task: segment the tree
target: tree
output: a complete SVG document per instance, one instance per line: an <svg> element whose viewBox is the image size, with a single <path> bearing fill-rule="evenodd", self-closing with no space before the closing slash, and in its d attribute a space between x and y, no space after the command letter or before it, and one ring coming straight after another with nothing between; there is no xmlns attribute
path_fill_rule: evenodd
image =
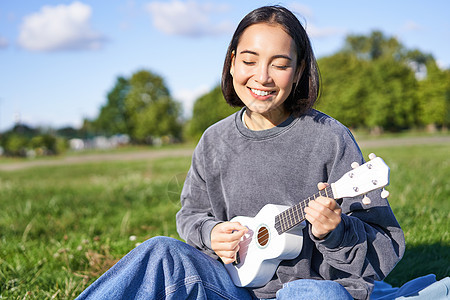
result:
<svg viewBox="0 0 450 300"><path fill-rule="evenodd" d="M444 126L448 125L450 94L449 71L443 71L437 66L434 60L428 60L426 63L427 77L423 80L419 81L419 89L418 93L419 105L419 121L429 129L434 131L439 126Z"/></svg>
<svg viewBox="0 0 450 300"><path fill-rule="evenodd" d="M26 155L28 140L26 136L16 133L12 133L5 136L2 141L3 146L6 154L12 156L26 156Z"/></svg>
<svg viewBox="0 0 450 300"><path fill-rule="evenodd" d="M343 50L345 52L351 53L360 59L372 60L372 61L382 57L392 57L397 59L403 56L404 48L401 44L397 39L392 37L388 38L382 32L378 31L373 31L369 36L357 35L351 35L347 36Z"/></svg>
<svg viewBox="0 0 450 300"><path fill-rule="evenodd" d="M127 127L128 134L135 142L144 143L150 142L153 138L166 136L175 137L181 137L181 125L179 120L181 112L180 105L171 98L169 91L164 83L163 78L144 69L133 74L129 82L129 90L125 98L125 114L128 126Z"/></svg>
<svg viewBox="0 0 450 300"><path fill-rule="evenodd" d="M107 103L101 107L100 113L96 120L93 123L95 130L102 133L107 135L120 134L124 134L128 133L128 125L126 112L125 105L125 100L130 89L130 84L128 80L123 77L118 77L115 85L112 90L108 93L107 98Z"/></svg>
<svg viewBox="0 0 450 300"><path fill-rule="evenodd" d="M181 124L179 121L179 117L181 109L179 103L172 101L169 97L165 97L149 104L137 115L134 133L134 138L139 141L143 141L147 143L152 143L154 138L169 137L174 138L178 140L181 139Z"/></svg>
<svg viewBox="0 0 450 300"><path fill-rule="evenodd" d="M349 127L362 127L369 128L374 132L385 130L397 130L411 127L417 124L418 117L417 81L415 77L415 73L410 64L411 56L396 39L387 37L378 31L374 31L368 36L352 35L347 37L343 50L332 56L320 59L319 64L322 76L322 93L318 108L338 119Z"/></svg>
<svg viewBox="0 0 450 300"><path fill-rule="evenodd" d="M188 136L194 139L199 139L203 132L210 126L220 120L239 110L239 108L234 108L227 104L223 96L220 85L217 85L214 89L197 99L194 104L193 111L192 119L189 123L187 131Z"/></svg>
<svg viewBox="0 0 450 300"><path fill-rule="evenodd" d="M22 156L24 157L30 155L34 156L49 155L55 155L64 152L67 148L66 139L61 137L56 136L52 130L31 127L24 124L16 124L12 129L5 132L0 136L0 145L3 149L5 155L10 156Z"/></svg>
<svg viewBox="0 0 450 300"><path fill-rule="evenodd" d="M370 82L369 91L366 103L366 107L367 115L365 119L365 125L372 129L380 128L393 131L413 127L417 122L417 99L415 91L417 90L417 82L414 76L414 72L403 61L398 61L390 57L385 57L379 59L371 64L368 70L368 78Z"/></svg>
<svg viewBox="0 0 450 300"><path fill-rule="evenodd" d="M88 133L94 132L106 135L123 134L128 134L134 143L151 143L156 138L166 137L178 139L181 139L181 123L180 119L181 111L181 106L171 98L169 91L164 82L163 78L147 70L141 70L132 74L131 78L118 77L113 89L107 94L107 103L101 108L98 118L92 121L85 120L83 129Z"/></svg>
<svg viewBox="0 0 450 300"><path fill-rule="evenodd" d="M352 127L360 127L364 125L365 117L367 113L365 104L368 93L368 88L366 72L368 62L359 59L354 55L345 52L341 52L334 55L320 59L318 63L321 71L322 81L322 92L317 107L324 112L334 117L347 126Z"/></svg>
<svg viewBox="0 0 450 300"><path fill-rule="evenodd" d="M80 135L80 130L69 126L67 127L60 128L56 130L56 135L60 137L64 138L68 140L74 138L82 138L81 133Z"/></svg>

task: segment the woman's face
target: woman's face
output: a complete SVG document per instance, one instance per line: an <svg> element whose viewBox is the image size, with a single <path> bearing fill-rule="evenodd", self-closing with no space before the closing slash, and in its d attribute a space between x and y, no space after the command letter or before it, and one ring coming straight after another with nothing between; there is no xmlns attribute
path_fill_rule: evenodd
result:
<svg viewBox="0 0 450 300"><path fill-rule="evenodd" d="M233 55L230 72L232 73L235 92L249 110L262 115L266 115L278 110L284 111L284 106L282 105L289 95L293 87L295 81L302 71L297 72L296 68L297 64L297 52L295 44L293 40L283 29L280 25L270 25L266 23L261 23L252 25L245 29L240 38L236 51Z"/></svg>

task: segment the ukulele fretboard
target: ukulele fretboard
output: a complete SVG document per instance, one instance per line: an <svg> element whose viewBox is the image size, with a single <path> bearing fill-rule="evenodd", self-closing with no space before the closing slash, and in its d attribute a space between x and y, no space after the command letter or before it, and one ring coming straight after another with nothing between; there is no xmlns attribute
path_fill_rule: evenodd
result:
<svg viewBox="0 0 450 300"><path fill-rule="evenodd" d="M334 199L332 191L331 186L329 186L310 197L293 206L279 214L275 218L275 227L278 233L281 234L287 231L296 226L305 220L305 214L304 209L310 201L315 199L320 196L328 197Z"/></svg>

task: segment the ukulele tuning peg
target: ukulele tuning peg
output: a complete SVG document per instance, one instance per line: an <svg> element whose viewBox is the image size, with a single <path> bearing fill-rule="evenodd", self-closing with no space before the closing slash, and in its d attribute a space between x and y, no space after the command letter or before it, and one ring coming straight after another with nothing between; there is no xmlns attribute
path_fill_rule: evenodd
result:
<svg viewBox="0 0 450 300"><path fill-rule="evenodd" d="M358 167L359 167L359 163L355 162L354 161L351 165L352 169L354 169Z"/></svg>
<svg viewBox="0 0 450 300"><path fill-rule="evenodd" d="M371 160L377 157L374 153L370 153L369 155L369 159Z"/></svg>
<svg viewBox="0 0 450 300"><path fill-rule="evenodd" d="M390 192L389 194L389 191L388 191L384 189L383 189L381 193L381 197L385 199L389 196Z"/></svg>
<svg viewBox="0 0 450 300"><path fill-rule="evenodd" d="M371 199L365 195L362 200L362 203L366 205L367 205L371 203Z"/></svg>

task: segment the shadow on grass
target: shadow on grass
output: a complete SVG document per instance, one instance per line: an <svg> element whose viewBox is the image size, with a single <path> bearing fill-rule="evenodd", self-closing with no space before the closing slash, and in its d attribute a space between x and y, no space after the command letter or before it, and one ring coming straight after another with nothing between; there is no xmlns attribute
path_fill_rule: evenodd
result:
<svg viewBox="0 0 450 300"><path fill-rule="evenodd" d="M402 285L406 282L415 278L430 274L435 274L437 280L439 280L450 275L450 244L438 243L434 243L436 244L407 246L404 257L402 259L388 276L385 281L395 287L398 287Z"/></svg>

